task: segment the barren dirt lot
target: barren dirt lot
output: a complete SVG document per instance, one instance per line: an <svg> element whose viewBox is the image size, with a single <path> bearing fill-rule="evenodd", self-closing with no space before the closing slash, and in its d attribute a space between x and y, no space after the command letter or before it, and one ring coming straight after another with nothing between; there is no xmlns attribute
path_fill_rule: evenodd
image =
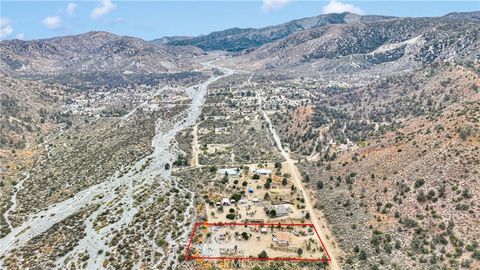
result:
<svg viewBox="0 0 480 270"><path fill-rule="evenodd" d="M318 236L311 225L291 226L281 225L244 225L240 224L228 226L202 225L196 229L193 242L189 253L193 256L208 257L216 258L221 257L232 257L273 258L281 258L285 259L298 258L309 260L321 260L327 258Z"/></svg>

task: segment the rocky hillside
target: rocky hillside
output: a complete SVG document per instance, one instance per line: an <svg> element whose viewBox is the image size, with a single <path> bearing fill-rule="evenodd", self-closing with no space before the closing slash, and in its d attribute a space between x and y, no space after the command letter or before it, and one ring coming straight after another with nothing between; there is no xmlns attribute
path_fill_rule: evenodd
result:
<svg viewBox="0 0 480 270"><path fill-rule="evenodd" d="M61 113L57 110L64 102L66 89L59 85L48 85L36 82L21 80L15 80L5 76L0 76L0 86L2 90L0 94L0 151L10 152L11 149L22 149L36 143L34 139L40 134L45 133L59 124L66 125L70 124L68 116Z"/></svg>
<svg viewBox="0 0 480 270"><path fill-rule="evenodd" d="M85 87L89 85L96 86L115 85L131 83L151 83L176 73L178 77L195 75L187 73L178 76L178 73L194 69L192 63L186 59L190 56L201 55L201 50L197 48L171 47L147 42L141 39L129 37L123 37L104 32L90 32L74 36L67 36L48 39L27 41L17 40L2 41L0 44L2 72L14 77L42 80Z"/></svg>
<svg viewBox="0 0 480 270"><path fill-rule="evenodd" d="M327 25L336 24L345 24L357 21L373 21L391 18L384 16L361 16L349 13L343 13L339 14L329 14L295 20L278 25L266 27L258 29L252 28L232 28L221 31L213 32L207 35L191 38L181 38L177 37L170 40L166 39L159 40L167 40L167 44L172 45L189 45L196 46L205 50L215 50L238 51L255 48L267 43L281 39L298 32Z"/></svg>
<svg viewBox="0 0 480 270"><path fill-rule="evenodd" d="M446 60L465 61L474 61L480 55L480 23L468 16L457 15L438 18L386 18L374 20L358 20L345 24L329 24L292 34L280 40L266 44L259 48L238 58L236 64L251 68L262 69L277 69L297 67L301 67L305 70L320 72L327 74L349 73L367 70L380 73L413 69L435 62Z"/></svg>
<svg viewBox="0 0 480 270"><path fill-rule="evenodd" d="M480 21L480 11L475 11L471 12L456 12L450 13L442 17L451 18L464 19L468 19L478 21Z"/></svg>
<svg viewBox="0 0 480 270"><path fill-rule="evenodd" d="M306 87L307 83L297 87L291 86L292 92L305 88L313 97L308 105L278 111L273 118L274 125L281 134L281 139L298 157L305 181L318 198L317 207L323 210L333 230L335 237L346 254L340 258L345 269L432 269L452 268L478 269L480 258L478 220L478 187L480 131L479 120L480 79L478 65L463 65L449 62L442 64L435 64L400 75L396 74L354 87L322 86Z"/></svg>
<svg viewBox="0 0 480 270"><path fill-rule="evenodd" d="M327 218L334 229L334 233L346 253L343 262L346 269L375 269L439 269L446 268L478 269L480 258L478 220L478 200L479 139L478 115L479 110L478 93L471 100L450 106L441 113L435 116L420 117L405 123L405 126L395 131L389 131L377 141L373 141L369 146L344 153L330 163L306 163L302 164L304 173L309 175L312 190L316 189L319 200L318 207L324 209Z"/></svg>
<svg viewBox="0 0 480 270"><path fill-rule="evenodd" d="M282 133L282 141L290 146L290 150L298 154L307 155L313 152L319 152L327 162L335 149L328 149L332 142L345 145L352 143L362 145L383 135L388 130L393 130L399 127L404 121L421 116L437 114L447 107L464 100L477 93L480 86L480 77L476 66L466 66L451 64L435 65L423 69L412 71L405 74L385 77L366 84L349 87L326 85L307 87L303 84L291 86L309 91L315 97L311 99L311 104L301 107L292 107L281 113L276 113L273 117L274 123Z"/></svg>

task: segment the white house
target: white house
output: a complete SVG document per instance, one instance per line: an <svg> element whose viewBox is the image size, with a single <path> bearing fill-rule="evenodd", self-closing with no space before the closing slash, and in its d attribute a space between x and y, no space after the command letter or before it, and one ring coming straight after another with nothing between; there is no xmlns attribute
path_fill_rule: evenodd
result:
<svg viewBox="0 0 480 270"><path fill-rule="evenodd" d="M237 168L223 168L225 169L221 169L218 171L219 175L225 176L224 175L235 177L238 177L240 174L240 170Z"/></svg>
<svg viewBox="0 0 480 270"><path fill-rule="evenodd" d="M271 175L272 173L272 171L268 169L257 169L256 168L255 173L262 175Z"/></svg>
<svg viewBox="0 0 480 270"><path fill-rule="evenodd" d="M231 205L230 204L230 200L227 198L223 198L222 201L222 205L227 206Z"/></svg>

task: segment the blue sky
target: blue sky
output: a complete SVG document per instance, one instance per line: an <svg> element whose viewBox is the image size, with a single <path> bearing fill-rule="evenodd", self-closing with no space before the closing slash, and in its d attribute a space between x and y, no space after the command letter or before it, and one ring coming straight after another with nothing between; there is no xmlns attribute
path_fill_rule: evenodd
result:
<svg viewBox="0 0 480 270"><path fill-rule="evenodd" d="M338 0L316 1L277 0L241 1L125 1L113 0L81 1L32 1L2 0L0 3L1 39L36 39L63 35L78 34L94 30L108 31L116 34L134 36L149 40L164 36L205 34L218 30L234 27L261 27L280 23L299 18L318 15L323 13L349 11L357 13L415 17L424 16L439 16L452 12L480 10L480 1L448 1L442 0L420 1L348 1Z"/></svg>

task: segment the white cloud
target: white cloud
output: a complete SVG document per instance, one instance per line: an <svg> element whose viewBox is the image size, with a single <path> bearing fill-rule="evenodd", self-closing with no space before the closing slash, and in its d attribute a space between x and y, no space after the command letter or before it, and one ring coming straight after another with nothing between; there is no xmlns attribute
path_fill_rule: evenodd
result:
<svg viewBox="0 0 480 270"><path fill-rule="evenodd" d="M0 17L0 39L2 39L6 37L12 33L13 32L13 28L9 19Z"/></svg>
<svg viewBox="0 0 480 270"><path fill-rule="evenodd" d="M360 15L365 13L359 8L351 4L346 4L335 0L331 0L329 3L322 8L323 13L327 14L328 13L339 13L348 12L358 14Z"/></svg>
<svg viewBox="0 0 480 270"><path fill-rule="evenodd" d="M272 10L279 9L287 5L292 0L263 0L262 9L266 13Z"/></svg>
<svg viewBox="0 0 480 270"><path fill-rule="evenodd" d="M100 4L91 12L90 16L93 20L94 19L98 18L110 12L116 8L116 5L111 2L113 1L109 0L100 0Z"/></svg>
<svg viewBox="0 0 480 270"><path fill-rule="evenodd" d="M18 33L16 36L17 39L23 40L25 38L25 34L22 32L23 33Z"/></svg>
<svg viewBox="0 0 480 270"><path fill-rule="evenodd" d="M78 4L74 3L68 3L67 8L67 14L69 15L73 15L78 6Z"/></svg>
<svg viewBox="0 0 480 270"><path fill-rule="evenodd" d="M48 16L42 20L42 24L48 28L50 29L54 29L59 28L61 24L61 20L59 16Z"/></svg>

